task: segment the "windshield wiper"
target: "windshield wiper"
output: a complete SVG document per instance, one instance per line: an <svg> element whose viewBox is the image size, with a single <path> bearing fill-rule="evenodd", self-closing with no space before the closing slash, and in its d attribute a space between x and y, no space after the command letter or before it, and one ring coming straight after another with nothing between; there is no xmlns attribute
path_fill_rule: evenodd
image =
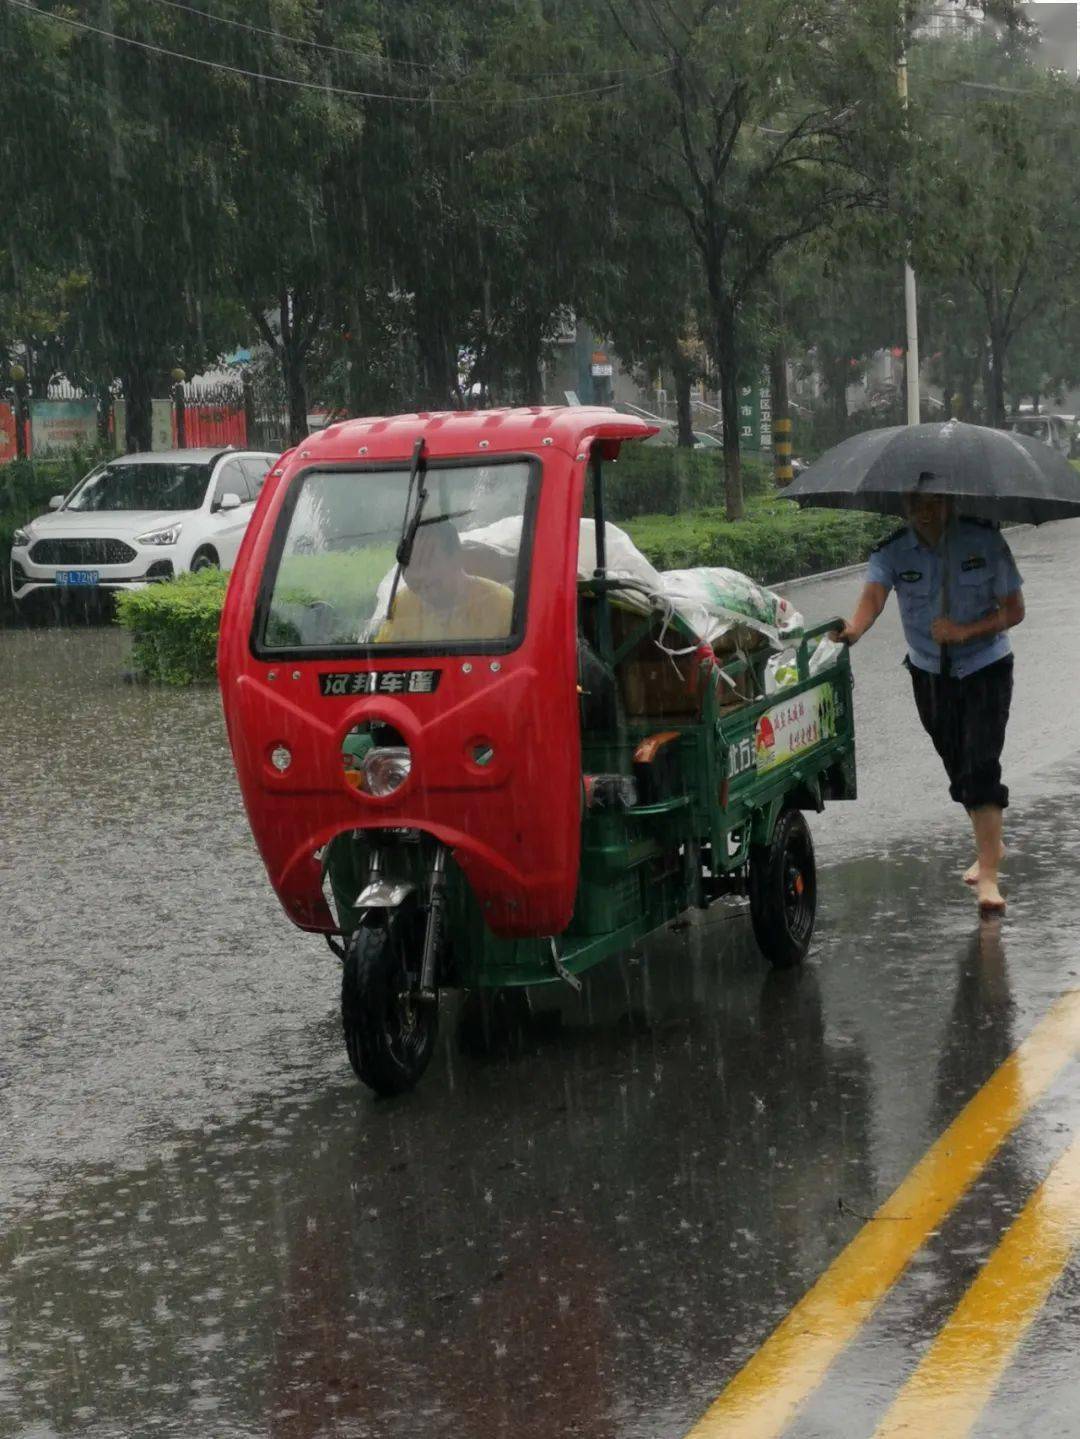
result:
<svg viewBox="0 0 1080 1439"><path fill-rule="evenodd" d="M395 554L400 569L406 568L410 562L417 531L420 525L424 507L428 497L425 481L427 468L424 437L420 436L416 441L411 463L405 513L401 537Z"/></svg>
<svg viewBox="0 0 1080 1439"><path fill-rule="evenodd" d="M425 484L427 466L424 437L420 435L415 442L409 474L406 502L401 534L396 551L397 563L387 609L387 616L392 618L396 596L403 571L410 563L414 544L428 494Z"/></svg>

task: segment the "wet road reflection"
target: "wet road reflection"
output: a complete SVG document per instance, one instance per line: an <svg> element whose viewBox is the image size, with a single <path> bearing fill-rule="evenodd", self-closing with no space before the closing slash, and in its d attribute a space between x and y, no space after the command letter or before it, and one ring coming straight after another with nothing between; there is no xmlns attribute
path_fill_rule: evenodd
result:
<svg viewBox="0 0 1080 1439"><path fill-rule="evenodd" d="M1014 720L1009 919L980 928L960 883L967 839L895 697L907 702L888 642L858 651L862 801L814 822L823 876L819 940L802 974L767 974L740 912L719 910L597 972L581 998L547 995L520 1052L481 1059L458 1052L450 1013L429 1078L407 1100L376 1104L351 1078L339 1041L333 960L279 917L245 829L213 693L167 695L121 686L122 641L96 631L0 635L0 744L8 766L0 804L0 883L14 923L0 938L0 1205L8 1218L0 1248L0 1434L364 1436L533 1434L648 1439L684 1433L1064 990L1080 986L1072 904L1057 878L1080 858L1080 820L1069 801L1080 772L1061 763L1067 741L1028 692ZM793 1435L871 1434L936 1332L1080 1123L1068 1069L998 1152L795 1422ZM1050 1414L1075 1414L1076 1361L1059 1328L1075 1320L1075 1264L1020 1347ZM986 1415L986 1434L1025 1434L1024 1381L1009 1370ZM844 608L838 583L802 603L810 613ZM1030 660L1052 646L1039 623L1022 634Z"/></svg>
<svg viewBox="0 0 1080 1439"><path fill-rule="evenodd" d="M748 947L734 949L735 971L720 991L712 931L700 930L591 987L588 1008L534 1038L520 1059L463 1063L448 1044L442 1055L445 1079L410 1102L357 1109L357 1089L347 1081L212 1134L184 1135L172 1160L118 1178L101 1173L16 1228L4 1247L10 1319L7 1350L24 1376L22 1415L47 1414L58 1424L127 1413L151 1430L183 1432L196 1414L247 1415L278 1435L315 1435L348 1418L360 1433L403 1433L421 1417L430 1432L635 1433L634 1415L653 1411L654 1359L662 1353L672 1413L685 1408L685 1382L700 1353L730 1334L734 1316L749 1335L792 1300L792 1277L823 1264L842 1227L834 1195L869 1202L860 1116L865 1112L865 1068L856 1049L828 1052L815 974L764 976ZM119 1371L103 1358L124 1354Z"/></svg>

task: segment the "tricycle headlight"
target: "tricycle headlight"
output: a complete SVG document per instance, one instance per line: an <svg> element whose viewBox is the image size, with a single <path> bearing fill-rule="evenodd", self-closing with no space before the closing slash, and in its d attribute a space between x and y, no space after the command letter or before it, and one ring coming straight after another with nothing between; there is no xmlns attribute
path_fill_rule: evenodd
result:
<svg viewBox="0 0 1080 1439"><path fill-rule="evenodd" d="M27 547L30 543L30 537L28 531L23 528L16 528L13 533L11 543L13 547Z"/></svg>
<svg viewBox="0 0 1080 1439"><path fill-rule="evenodd" d="M171 525L139 535L136 539L136 543L151 546L175 545L178 541L182 530L182 524L178 522Z"/></svg>
<svg viewBox="0 0 1080 1439"><path fill-rule="evenodd" d="M387 797L403 786L411 771L411 751L406 747L377 747L370 750L362 760L364 791L376 797Z"/></svg>

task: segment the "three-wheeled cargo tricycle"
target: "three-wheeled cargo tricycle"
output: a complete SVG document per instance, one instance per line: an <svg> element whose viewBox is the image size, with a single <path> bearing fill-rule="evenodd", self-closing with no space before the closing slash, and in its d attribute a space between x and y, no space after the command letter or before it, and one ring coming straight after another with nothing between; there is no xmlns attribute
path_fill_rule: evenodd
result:
<svg viewBox="0 0 1080 1439"><path fill-rule="evenodd" d="M486 990L567 982L686 911L730 894L747 895L758 945L775 966L797 964L809 947L817 905L814 851L803 812L856 794L851 679L847 650L811 674L809 642L841 622L832 619L795 639L795 683L766 695L763 653L706 642L668 602L609 563L603 472L623 443L647 438L655 427L607 409L579 407L413 415L336 424L284 455L266 481L228 589L219 648L219 674L229 735L249 819L275 891L296 925L324 935L343 961L342 1016L348 1054L358 1077L381 1094L413 1086L433 1053L440 989Z"/></svg>

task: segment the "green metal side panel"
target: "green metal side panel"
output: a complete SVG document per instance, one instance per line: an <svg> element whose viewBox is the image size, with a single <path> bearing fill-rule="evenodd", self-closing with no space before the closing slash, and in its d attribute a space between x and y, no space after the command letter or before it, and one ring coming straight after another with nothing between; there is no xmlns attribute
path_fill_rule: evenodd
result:
<svg viewBox="0 0 1080 1439"><path fill-rule="evenodd" d="M851 671L846 651L834 667L783 691L720 715L709 692L698 723L636 720L617 736L584 736L583 761L586 773L631 773L633 752L639 741L660 729L677 731L683 793L664 803L622 811L587 813L583 818L581 864L577 901L569 928L556 941L560 964L574 976L626 948L686 910L695 900L694 858L700 845L710 844L712 872L741 870L751 845L767 842L780 811L789 803L818 810L828 798L855 798L855 762ZM492 935L464 878L451 863L448 880L450 955L454 981L469 988L561 982L549 938L505 940ZM329 847L328 868L343 927L349 931L358 922L352 903L366 879L366 843L344 834ZM383 872L414 881L423 894L423 850L419 844L388 848Z"/></svg>

